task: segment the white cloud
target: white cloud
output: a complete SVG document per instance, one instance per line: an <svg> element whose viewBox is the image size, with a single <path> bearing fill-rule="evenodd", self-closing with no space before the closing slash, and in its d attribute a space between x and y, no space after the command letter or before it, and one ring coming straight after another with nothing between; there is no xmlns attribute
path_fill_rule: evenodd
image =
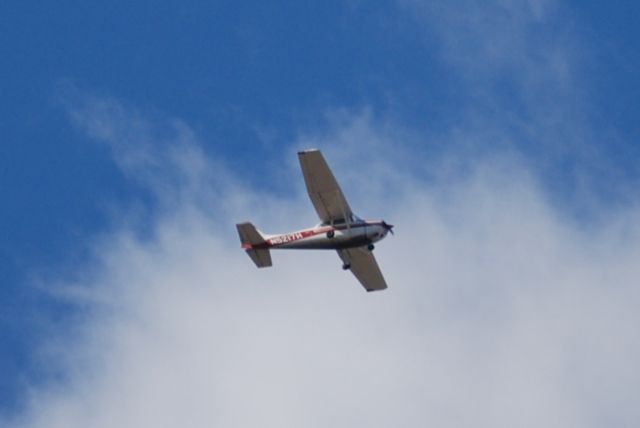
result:
<svg viewBox="0 0 640 428"><path fill-rule="evenodd" d="M398 0L398 4L410 15L430 52L434 52L441 63L456 79L453 94L457 97L459 116L468 126L495 132L517 131L520 142L531 141L537 146L543 144L548 151L555 148L560 151L574 141L588 137L588 121L585 117L589 104L588 80L581 70L594 47L577 35L575 20L569 6L554 0L491 0L483 2L464 0L455 2L445 1L432 1Z"/></svg>
<svg viewBox="0 0 640 428"><path fill-rule="evenodd" d="M602 98L595 93L593 70L603 47L587 30L589 24L581 21L582 12L579 5L553 0L434 1L398 0L397 4L406 12L401 18L415 24L406 26L422 40L425 49L415 54L437 59L437 67L448 74L448 79L438 82L449 96L439 99L448 124L436 123L431 127L433 134L425 138L433 147L435 140L444 146L454 145L474 155L510 151L518 153L537 165L536 171L543 171L547 186L556 190L556 196L578 211L597 212L602 204L623 204L636 200L637 178L633 166L621 166L620 152L629 152L629 142L617 137L619 130L607 127L602 120ZM431 118L425 117L424 122L428 125Z"/></svg>
<svg viewBox="0 0 640 428"><path fill-rule="evenodd" d="M61 339L59 360L68 375L61 383L33 389L30 407L10 424L17 427L56 427L367 426L544 426L548 427L629 426L640 417L636 391L640 380L635 366L640 356L638 325L640 234L637 209L611 214L602 227L585 229L556 211L526 172L526 165L511 156L456 163L467 168L461 176L436 159L426 163L420 153L404 151L392 126L376 126L367 115L347 115L323 135L301 137L300 146L312 142L324 150L360 215L381 215L397 225L397 234L378 245L376 252L391 289L367 295L350 274L341 271L338 256L329 252L275 252L273 269L257 270L240 248L232 223L250 218L267 231L313 218L297 171L291 170L295 195L286 199L244 188L216 161L205 157L194 134L182 123L171 138L137 137L140 122L155 136L157 124L111 101L107 110L90 103L73 112L78 126L116 150L116 159L127 174L143 182L163 203L152 221L152 237L140 238L126 226L118 226L95 245L96 266L78 269L77 278L57 286L62 294L90 307L75 340ZM283 151L283 158L295 157L295 148Z"/></svg>
<svg viewBox="0 0 640 428"><path fill-rule="evenodd" d="M455 67L456 71L475 83L493 81L504 85L517 84L516 90L528 89L532 84L539 90L545 85L551 85L554 92L571 84L576 71L571 67L581 55L570 48L578 46L577 38L573 37L573 25L563 13L564 6L555 0L532 1L528 0L492 0L481 3L466 0L455 2L438 1L424 2L409 0L399 0L399 4L410 12L423 27L427 42L438 44L443 59Z"/></svg>

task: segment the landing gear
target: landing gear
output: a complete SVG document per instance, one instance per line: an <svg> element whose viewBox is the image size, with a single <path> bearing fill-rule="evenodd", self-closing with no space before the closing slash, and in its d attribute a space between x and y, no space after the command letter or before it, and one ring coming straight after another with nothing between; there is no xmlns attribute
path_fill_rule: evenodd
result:
<svg viewBox="0 0 640 428"><path fill-rule="evenodd" d="M373 251L375 247L373 244L369 244L367 247L367 248L369 251Z"/></svg>
<svg viewBox="0 0 640 428"><path fill-rule="evenodd" d="M351 265L347 263L345 263L344 265L343 263L342 269L345 270L349 270L351 267Z"/></svg>
<svg viewBox="0 0 640 428"><path fill-rule="evenodd" d="M333 238L335 234L336 233L332 230L331 230L326 233L327 238Z"/></svg>

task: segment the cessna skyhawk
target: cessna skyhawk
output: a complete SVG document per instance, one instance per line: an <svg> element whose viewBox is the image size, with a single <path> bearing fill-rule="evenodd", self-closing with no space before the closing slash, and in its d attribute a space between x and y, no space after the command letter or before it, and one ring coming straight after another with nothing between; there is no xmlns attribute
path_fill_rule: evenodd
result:
<svg viewBox="0 0 640 428"><path fill-rule="evenodd" d="M351 270L367 291L384 290L387 286L373 254L374 243L386 237L387 233L392 231L393 226L383 221L363 220L354 215L325 159L319 150L305 150L298 154L308 193L321 221L318 225L308 229L277 235L268 235L261 232L252 224L247 222L236 225L238 230L242 246L258 268L273 266L269 249L335 249L342 260L344 270Z"/></svg>

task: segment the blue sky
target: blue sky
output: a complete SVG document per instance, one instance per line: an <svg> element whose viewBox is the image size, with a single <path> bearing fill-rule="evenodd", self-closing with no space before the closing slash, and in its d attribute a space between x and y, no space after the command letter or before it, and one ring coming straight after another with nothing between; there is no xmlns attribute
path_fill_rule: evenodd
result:
<svg viewBox="0 0 640 428"><path fill-rule="evenodd" d="M194 152L214 162L237 185L295 207L302 183L293 184L295 149L315 142L330 153L349 183L361 183L350 175L350 166L359 165L353 175L388 175L388 187L398 191L395 169L409 173L423 186L437 186L443 181L474 176L474 164L492 165L501 171L524 169L543 200L568 224L597 236L616 218L631 217L637 203L640 155L638 113L640 44L637 2L624 1L611 5L600 2L492 1L481 7L472 2L366 1L312 2L76 2L5 2L0 5L0 136L0 220L3 225L0 242L0 412L11 417L25 413L33 390L71 377L66 363L44 357L48 338L78 334L72 326L92 315L95 307L52 294L50 284L86 278L97 263L96 242L101 246L126 223L135 234L154 240L157 218L180 208L158 196L164 162L160 160L150 179L139 172L150 164L127 162L127 153L139 146L155 155L185 139L199 148ZM218 213L221 225L233 231L232 220ZM354 195L386 213L385 204ZM169 165L164 180L180 182ZM220 199L197 206L228 204Z"/></svg>

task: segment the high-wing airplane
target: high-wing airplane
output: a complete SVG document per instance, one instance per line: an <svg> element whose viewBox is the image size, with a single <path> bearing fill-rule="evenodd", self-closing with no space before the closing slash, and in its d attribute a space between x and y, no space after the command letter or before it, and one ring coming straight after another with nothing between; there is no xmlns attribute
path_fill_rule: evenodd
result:
<svg viewBox="0 0 640 428"><path fill-rule="evenodd" d="M382 290L388 288L373 254L374 243L386 237L388 232L392 232L393 226L382 220L363 220L354 215L320 150L299 151L298 155L309 196L322 222L308 229L277 235L268 235L261 232L250 222L236 224L243 249L244 248L258 268L273 266L269 249L335 249L343 263L343 270L351 270L367 291Z"/></svg>

